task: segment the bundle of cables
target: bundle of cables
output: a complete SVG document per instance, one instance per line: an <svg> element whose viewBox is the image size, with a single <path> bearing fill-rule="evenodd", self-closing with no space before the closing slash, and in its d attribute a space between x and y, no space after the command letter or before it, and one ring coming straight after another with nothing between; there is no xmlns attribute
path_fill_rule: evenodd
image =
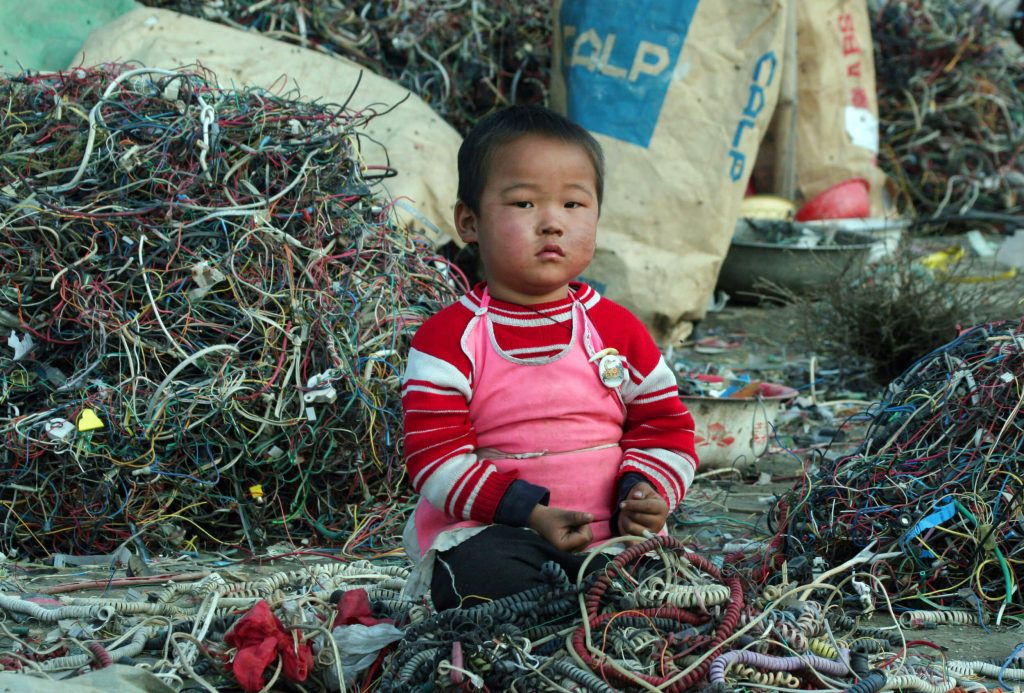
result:
<svg viewBox="0 0 1024 693"><path fill-rule="evenodd" d="M916 0L909 2L890 0L878 4L872 16L882 147L878 161L898 189L895 201L905 214L924 217L980 213L1021 215L1024 190L1024 65L1019 56L1019 48L1003 30L985 3L961 4L940 0Z"/></svg>
<svg viewBox="0 0 1024 693"><path fill-rule="evenodd" d="M871 569L900 607L939 610L954 608L974 612L983 624L994 613L997 622L1007 613L1018 615L1024 610L1018 591L1024 557L1022 499L1024 492L1024 468L1021 451L1024 440L1024 323L1012 321L976 326L914 364L888 386L882 402L862 414L870 420L865 440L855 453L833 460L824 459L774 509L778 532L773 544L780 552L767 560L810 569L818 556L828 565L840 564L865 547L873 554L890 554L887 560L870 561Z"/></svg>
<svg viewBox="0 0 1024 693"><path fill-rule="evenodd" d="M615 557L593 552L588 560L595 568L574 585L555 563L545 566L546 583L521 593L468 608L444 611L407 629L382 678L381 690L409 690L419 687L485 686L491 690L509 690L513 685L528 690L561 690L561 685L604 693L640 686L649 689L683 691L706 679L713 659L735 629L743 611L744 597L738 576L725 576L707 560L690 552L672 537L658 537L630 546Z"/></svg>
<svg viewBox="0 0 1024 693"><path fill-rule="evenodd" d="M107 65L49 74L28 74L0 79L0 319L5 337L0 359L0 510L4 551L97 553L138 537L189 550L199 543L249 546L299 536L348 537L354 508L363 503L394 505L401 487L399 376L404 347L418 323L455 297L460 278L423 240L394 224L380 180L395 173L377 144L364 150L360 127L374 112L351 112L342 105L302 102L255 89L221 89L209 73Z"/></svg>
<svg viewBox="0 0 1024 693"><path fill-rule="evenodd" d="M170 9L350 59L398 82L428 103L463 135L481 117L503 105L543 103L547 100L552 48L551 3L546 0L472 0L388 0L384 2L344 2L340 0L287 0L280 2L254 2L247 0L142 0L147 6Z"/></svg>

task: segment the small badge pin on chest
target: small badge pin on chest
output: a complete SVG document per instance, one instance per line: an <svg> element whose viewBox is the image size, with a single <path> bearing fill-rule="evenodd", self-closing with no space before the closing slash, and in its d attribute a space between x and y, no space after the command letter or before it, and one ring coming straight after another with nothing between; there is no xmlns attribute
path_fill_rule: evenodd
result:
<svg viewBox="0 0 1024 693"><path fill-rule="evenodd" d="M613 348L606 348L594 354L589 360L589 362L597 362L599 376L603 384L608 388L615 389L619 387L625 382L626 376L626 371L624 362L618 351Z"/></svg>

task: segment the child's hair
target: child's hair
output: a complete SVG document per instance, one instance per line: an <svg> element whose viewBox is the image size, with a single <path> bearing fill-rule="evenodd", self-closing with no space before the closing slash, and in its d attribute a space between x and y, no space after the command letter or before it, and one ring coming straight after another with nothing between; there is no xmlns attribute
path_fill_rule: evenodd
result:
<svg viewBox="0 0 1024 693"><path fill-rule="evenodd" d="M588 131L560 114L541 106L513 106L492 113L480 120L467 135L458 151L458 199L479 215L480 197L485 185L491 159L498 148L526 135L537 135L559 140L582 147L590 157L594 168L598 207L603 199L604 161L601 146Z"/></svg>

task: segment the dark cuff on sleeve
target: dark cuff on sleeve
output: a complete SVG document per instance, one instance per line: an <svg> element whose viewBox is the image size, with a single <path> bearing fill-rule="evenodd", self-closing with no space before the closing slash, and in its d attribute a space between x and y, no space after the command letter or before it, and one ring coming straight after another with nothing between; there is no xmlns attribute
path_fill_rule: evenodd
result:
<svg viewBox="0 0 1024 693"><path fill-rule="evenodd" d="M618 520L620 513L620 504L626 499L633 487L639 483L648 481L645 476L638 472L628 472L619 478L617 495L614 509L609 521L612 536L619 536Z"/></svg>
<svg viewBox="0 0 1024 693"><path fill-rule="evenodd" d="M508 488L499 503L494 516L495 523L512 526L523 527L527 525L529 517L536 504L548 505L550 494L546 488L532 484L521 479L516 479Z"/></svg>

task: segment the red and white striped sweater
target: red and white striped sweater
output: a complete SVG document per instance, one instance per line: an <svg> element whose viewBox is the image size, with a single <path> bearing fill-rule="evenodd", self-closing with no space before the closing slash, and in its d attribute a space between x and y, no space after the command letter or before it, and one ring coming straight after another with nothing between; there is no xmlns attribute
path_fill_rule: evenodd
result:
<svg viewBox="0 0 1024 693"><path fill-rule="evenodd" d="M679 398L676 380L644 326L632 313L580 282L569 286L574 295L563 300L527 307L491 299L488 309L498 347L519 358L541 358L564 351L570 338L573 300L581 303L604 345L628 356L629 379L620 387L626 415L620 446L623 452L618 477L642 475L666 500L671 510L680 503L697 467L693 419ZM475 428L468 409L474 387L474 368L463 343L466 330L480 303L484 285L480 285L424 323L413 339L403 383L404 439L407 470L414 489L433 505L457 519L493 524L500 505L515 506L517 494L536 502L536 487L516 482L514 475L497 473L486 459L478 459Z"/></svg>

